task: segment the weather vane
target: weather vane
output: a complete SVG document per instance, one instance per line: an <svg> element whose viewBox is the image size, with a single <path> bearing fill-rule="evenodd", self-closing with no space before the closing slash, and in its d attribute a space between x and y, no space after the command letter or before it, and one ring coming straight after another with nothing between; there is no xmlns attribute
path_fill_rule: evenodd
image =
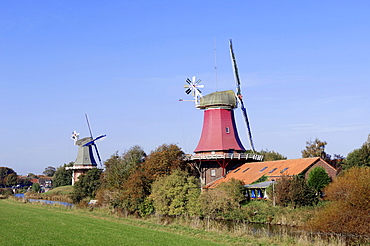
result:
<svg viewBox="0 0 370 246"><path fill-rule="evenodd" d="M74 141L75 146L76 145L76 141L80 140L79 139L79 135L81 134L75 131L73 131L72 134L71 139L75 140Z"/></svg>

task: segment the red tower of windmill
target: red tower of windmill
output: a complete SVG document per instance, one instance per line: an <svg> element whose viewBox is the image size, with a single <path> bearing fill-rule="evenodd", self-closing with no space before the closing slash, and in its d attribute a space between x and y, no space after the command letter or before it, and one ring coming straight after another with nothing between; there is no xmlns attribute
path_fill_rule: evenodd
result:
<svg viewBox="0 0 370 246"><path fill-rule="evenodd" d="M204 110L204 116L202 133L198 145L194 151L194 155L189 156L189 162L199 173L200 179L203 185L205 185L223 176L229 171L234 169L245 162L262 160L264 156L253 154L255 150L253 143L252 136L245 106L242 99L239 76L231 41L230 39L230 52L232 60L237 88L236 92L231 90L216 92L203 96L198 88L203 88L203 86L199 85L200 81L195 82L195 76L193 80L187 79L186 92L188 95L192 92L197 108ZM247 154L245 149L239 137L235 121L234 110L239 104L245 121L252 153Z"/></svg>

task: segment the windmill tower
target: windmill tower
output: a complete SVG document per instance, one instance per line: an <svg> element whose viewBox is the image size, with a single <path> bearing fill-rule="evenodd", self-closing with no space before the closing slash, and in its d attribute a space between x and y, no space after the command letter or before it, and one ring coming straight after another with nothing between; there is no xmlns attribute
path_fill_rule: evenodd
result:
<svg viewBox="0 0 370 246"><path fill-rule="evenodd" d="M192 92L197 109L204 110L203 128L200 139L196 148L194 151L195 155L188 156L189 163L198 171L202 185L205 185L223 176L229 171L248 161L259 161L263 159L262 155L253 154L255 151L249 121L241 92L241 86L231 40L230 41L230 51L236 83L236 92L231 90L216 92L203 96L201 92L198 88L204 88L199 84L200 80L196 82L194 76L192 81L189 79L185 80L188 84L184 86L188 95ZM234 116L234 109L239 106L241 110L247 130L252 153L246 154L246 150L243 145L239 137Z"/></svg>
<svg viewBox="0 0 370 246"><path fill-rule="evenodd" d="M73 167L67 167L66 170L73 170L72 179L72 186L78 181L79 176L94 168L98 168L97 164L94 157L94 149L99 161L100 167L102 169L102 164L99 152L96 143L96 141L105 137L107 135L101 135L94 139L89 122L87 114L85 114L86 119L90 134L90 137L86 137L79 140L79 134L75 131L73 132L71 137L74 141L74 144L78 146L78 152L77 157L74 163Z"/></svg>

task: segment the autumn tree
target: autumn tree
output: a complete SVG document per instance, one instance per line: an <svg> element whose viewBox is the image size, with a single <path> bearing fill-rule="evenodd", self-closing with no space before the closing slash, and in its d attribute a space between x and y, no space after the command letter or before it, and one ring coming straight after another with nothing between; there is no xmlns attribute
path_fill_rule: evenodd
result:
<svg viewBox="0 0 370 246"><path fill-rule="evenodd" d="M105 166L104 178L105 188L115 188L119 189L133 171L135 171L139 164L143 162L146 155L141 146L135 145L128 150L124 152L121 156L117 152L110 157L104 164Z"/></svg>
<svg viewBox="0 0 370 246"><path fill-rule="evenodd" d="M146 209L143 205L150 194L152 183L158 178L169 175L175 170L186 170L187 166L184 160L184 153L177 145L171 144L163 144L154 150L146 157L144 162L140 163L135 170L131 172L127 179L123 184L120 192L114 201L114 206L119 209L120 208L124 210L128 213L141 213L139 212Z"/></svg>
<svg viewBox="0 0 370 246"><path fill-rule="evenodd" d="M184 160L184 152L177 145L173 144L163 144L150 153L147 157L145 161L142 166L142 170L146 173L148 179L152 182L158 178L164 176L171 174L172 171L177 169L180 170L186 170L188 166L187 165Z"/></svg>
<svg viewBox="0 0 370 246"><path fill-rule="evenodd" d="M369 180L370 174L370 167L357 167L359 166L348 169L342 172L342 174L325 188L326 200L332 201L330 203L326 203L325 207L319 211L313 219L306 224L311 230L344 234L355 234L370 235L370 208L369 204L370 198L370 184Z"/></svg>
<svg viewBox="0 0 370 246"><path fill-rule="evenodd" d="M318 192L321 194L322 191L324 187L328 185L331 181L331 178L323 167L315 167L308 173L307 184L312 187Z"/></svg>
<svg viewBox="0 0 370 246"><path fill-rule="evenodd" d="M66 170L66 167L72 167L74 163L72 162L70 162L70 163L59 166L56 170L53 176L53 186L56 187L70 185L72 184L72 174L73 170Z"/></svg>
<svg viewBox="0 0 370 246"><path fill-rule="evenodd" d="M353 151L348 154L346 159L345 159L343 165L342 163L343 169L348 169L352 167L360 166L364 166L370 167L370 144L368 143L364 143L361 148L353 150Z"/></svg>
<svg viewBox="0 0 370 246"><path fill-rule="evenodd" d="M163 215L183 215L188 214L192 215L196 214L196 208L198 207L197 200L200 193L200 189L199 180L195 178L197 177L191 176L185 171L176 170L170 175L161 177L154 182L152 186L151 198L152 198L154 202L154 206L156 213Z"/></svg>
<svg viewBox="0 0 370 246"><path fill-rule="evenodd" d="M17 184L17 174L12 168L4 167L0 167L0 187L5 187L12 186Z"/></svg>
<svg viewBox="0 0 370 246"><path fill-rule="evenodd" d="M274 195L276 200L276 204L282 206L291 206L295 208L304 206L315 205L318 201L318 197L315 190L307 184L304 178L299 176L287 177L289 176L284 176L279 180L278 180L274 186Z"/></svg>
<svg viewBox="0 0 370 246"><path fill-rule="evenodd" d="M319 157L323 158L324 160L326 157L325 147L327 144L328 143L324 141L320 141L317 137L314 141L311 140L306 142L306 148L301 152L302 154L302 158Z"/></svg>

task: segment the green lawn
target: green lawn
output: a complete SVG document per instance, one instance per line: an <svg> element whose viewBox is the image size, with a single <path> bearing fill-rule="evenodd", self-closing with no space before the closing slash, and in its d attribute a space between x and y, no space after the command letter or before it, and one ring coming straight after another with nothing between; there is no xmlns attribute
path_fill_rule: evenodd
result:
<svg viewBox="0 0 370 246"><path fill-rule="evenodd" d="M99 218L89 216L84 213L78 213L61 209L38 205L23 204L7 200L0 200L0 239L1 245L105 245L205 245L224 245L186 235L181 235L170 232L161 231L125 223L119 220Z"/></svg>

